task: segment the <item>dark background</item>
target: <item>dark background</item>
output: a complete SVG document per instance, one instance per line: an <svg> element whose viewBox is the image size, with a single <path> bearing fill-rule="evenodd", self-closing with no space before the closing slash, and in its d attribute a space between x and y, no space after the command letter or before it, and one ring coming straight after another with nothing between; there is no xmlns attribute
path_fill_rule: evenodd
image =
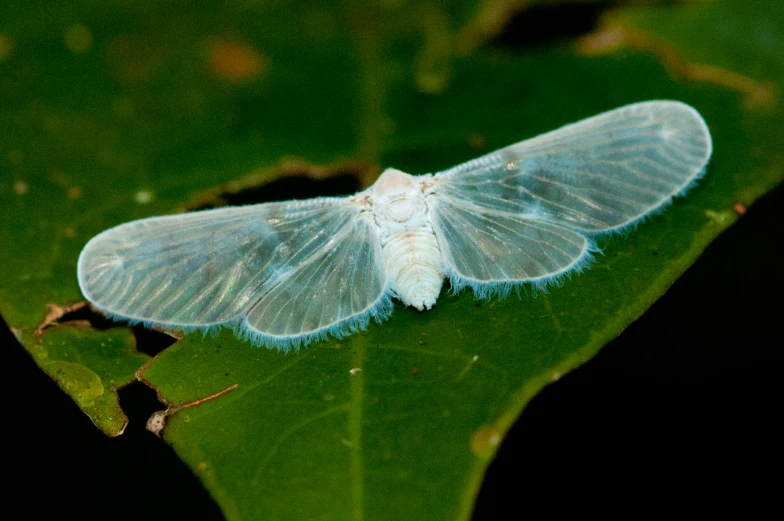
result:
<svg viewBox="0 0 784 521"><path fill-rule="evenodd" d="M784 187L780 187L754 205L740 221L719 237L654 306L588 363L546 388L529 404L508 435L488 472L478 499L474 520L519 519L567 519L593 515L637 518L648 513L709 516L735 511L745 519L781 515L782 419L784 384L781 373L784 354L782 249L784 234ZM3 510L33 519L76 518L83 520L221 520L221 513L200 483L167 445L143 428L147 417L160 407L153 391L138 382L120 391L121 405L130 417L130 426L120 438L107 439L60 389L34 363L3 323L1 329L5 375L2 381L5 470Z"/></svg>

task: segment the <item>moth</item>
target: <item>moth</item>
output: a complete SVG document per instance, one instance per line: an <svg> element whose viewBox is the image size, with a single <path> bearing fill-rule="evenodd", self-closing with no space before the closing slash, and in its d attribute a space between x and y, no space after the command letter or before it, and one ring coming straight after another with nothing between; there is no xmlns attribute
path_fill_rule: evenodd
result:
<svg viewBox="0 0 784 521"><path fill-rule="evenodd" d="M341 338L366 327L371 317L380 322L393 313L392 297L420 311L434 307L446 278L455 292L470 286L477 298L504 296L525 283L541 288L589 265L597 236L622 231L655 212L688 189L703 172L713 149L707 124L695 109L678 101L647 101L618 108L521 142L438 173L414 176L392 168L386 169L371 187L350 197L330 197L223 208L137 220L106 230L89 241L78 259L78 280L83 294L95 308L116 319L167 329L211 331L226 325L252 344L287 350L332 336Z"/></svg>

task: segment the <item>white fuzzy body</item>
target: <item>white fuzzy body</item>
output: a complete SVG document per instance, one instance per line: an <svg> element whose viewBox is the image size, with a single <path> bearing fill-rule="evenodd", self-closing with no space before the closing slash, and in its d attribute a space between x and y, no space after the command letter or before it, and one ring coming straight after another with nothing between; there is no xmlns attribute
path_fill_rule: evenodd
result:
<svg viewBox="0 0 784 521"><path fill-rule="evenodd" d="M399 300L420 310L429 309L435 304L441 289L444 277L442 254L428 214L425 195L426 184L432 180L432 176L421 176L415 177L395 169L386 169L373 186L358 197L365 208L372 213L380 233L384 263L389 274L391 287Z"/></svg>

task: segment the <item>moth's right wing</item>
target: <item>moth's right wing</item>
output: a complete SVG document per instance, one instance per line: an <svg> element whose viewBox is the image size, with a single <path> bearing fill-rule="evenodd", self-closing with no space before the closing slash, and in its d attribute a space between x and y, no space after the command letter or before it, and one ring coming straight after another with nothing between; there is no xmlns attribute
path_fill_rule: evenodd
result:
<svg viewBox="0 0 784 521"><path fill-rule="evenodd" d="M84 247L78 263L78 279L84 295L99 309L117 318L167 327L202 328L233 322L244 325L240 332L261 343L286 346L322 337L328 332L339 335L365 325L369 316L388 314L387 277L381 254L380 241L374 224L357 206L342 197L228 208L145 219L123 224L99 234Z"/></svg>
<svg viewBox="0 0 784 521"><path fill-rule="evenodd" d="M711 136L703 119L692 107L676 101L648 101L618 108L501 149L436 175L438 196L485 209L543 220L587 233L599 233L622 229L656 210L686 188L703 172L712 151Z"/></svg>
<svg viewBox="0 0 784 521"><path fill-rule="evenodd" d="M516 283L530 282L543 287L554 278L565 272L580 268L589 260L591 241L578 232L544 221L466 206L447 200L434 201L432 220L435 232L446 263L445 267L453 289L457 291L467 286L472 288L480 299L495 293L504 294Z"/></svg>
<svg viewBox="0 0 784 521"><path fill-rule="evenodd" d="M435 175L428 198L431 217L453 286L471 286L481 295L522 282L544 283L583 266L589 258L592 235L620 230L654 212L684 190L704 169L712 150L710 134L701 116L692 108L680 102L652 101L625 106L578 122L502 149Z"/></svg>

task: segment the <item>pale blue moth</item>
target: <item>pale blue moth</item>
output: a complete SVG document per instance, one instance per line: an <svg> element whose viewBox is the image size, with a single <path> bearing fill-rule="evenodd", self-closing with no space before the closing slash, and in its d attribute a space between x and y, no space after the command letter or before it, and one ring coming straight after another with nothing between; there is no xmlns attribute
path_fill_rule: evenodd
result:
<svg viewBox="0 0 784 521"><path fill-rule="evenodd" d="M447 277L454 292L470 286L478 299L504 295L526 282L540 288L588 265L596 236L626 229L663 207L686 189L703 173L713 147L704 119L692 107L676 101L648 101L618 108L502 149L439 173L414 176L387 168L372 187L353 196L270 203L143 219L108 229L88 242L77 261L80 289L93 306L112 318L167 329L210 331L225 325L253 344L286 349L333 336L339 339L366 327L371 316L380 322L391 315L393 297L420 310L432 308Z"/></svg>

